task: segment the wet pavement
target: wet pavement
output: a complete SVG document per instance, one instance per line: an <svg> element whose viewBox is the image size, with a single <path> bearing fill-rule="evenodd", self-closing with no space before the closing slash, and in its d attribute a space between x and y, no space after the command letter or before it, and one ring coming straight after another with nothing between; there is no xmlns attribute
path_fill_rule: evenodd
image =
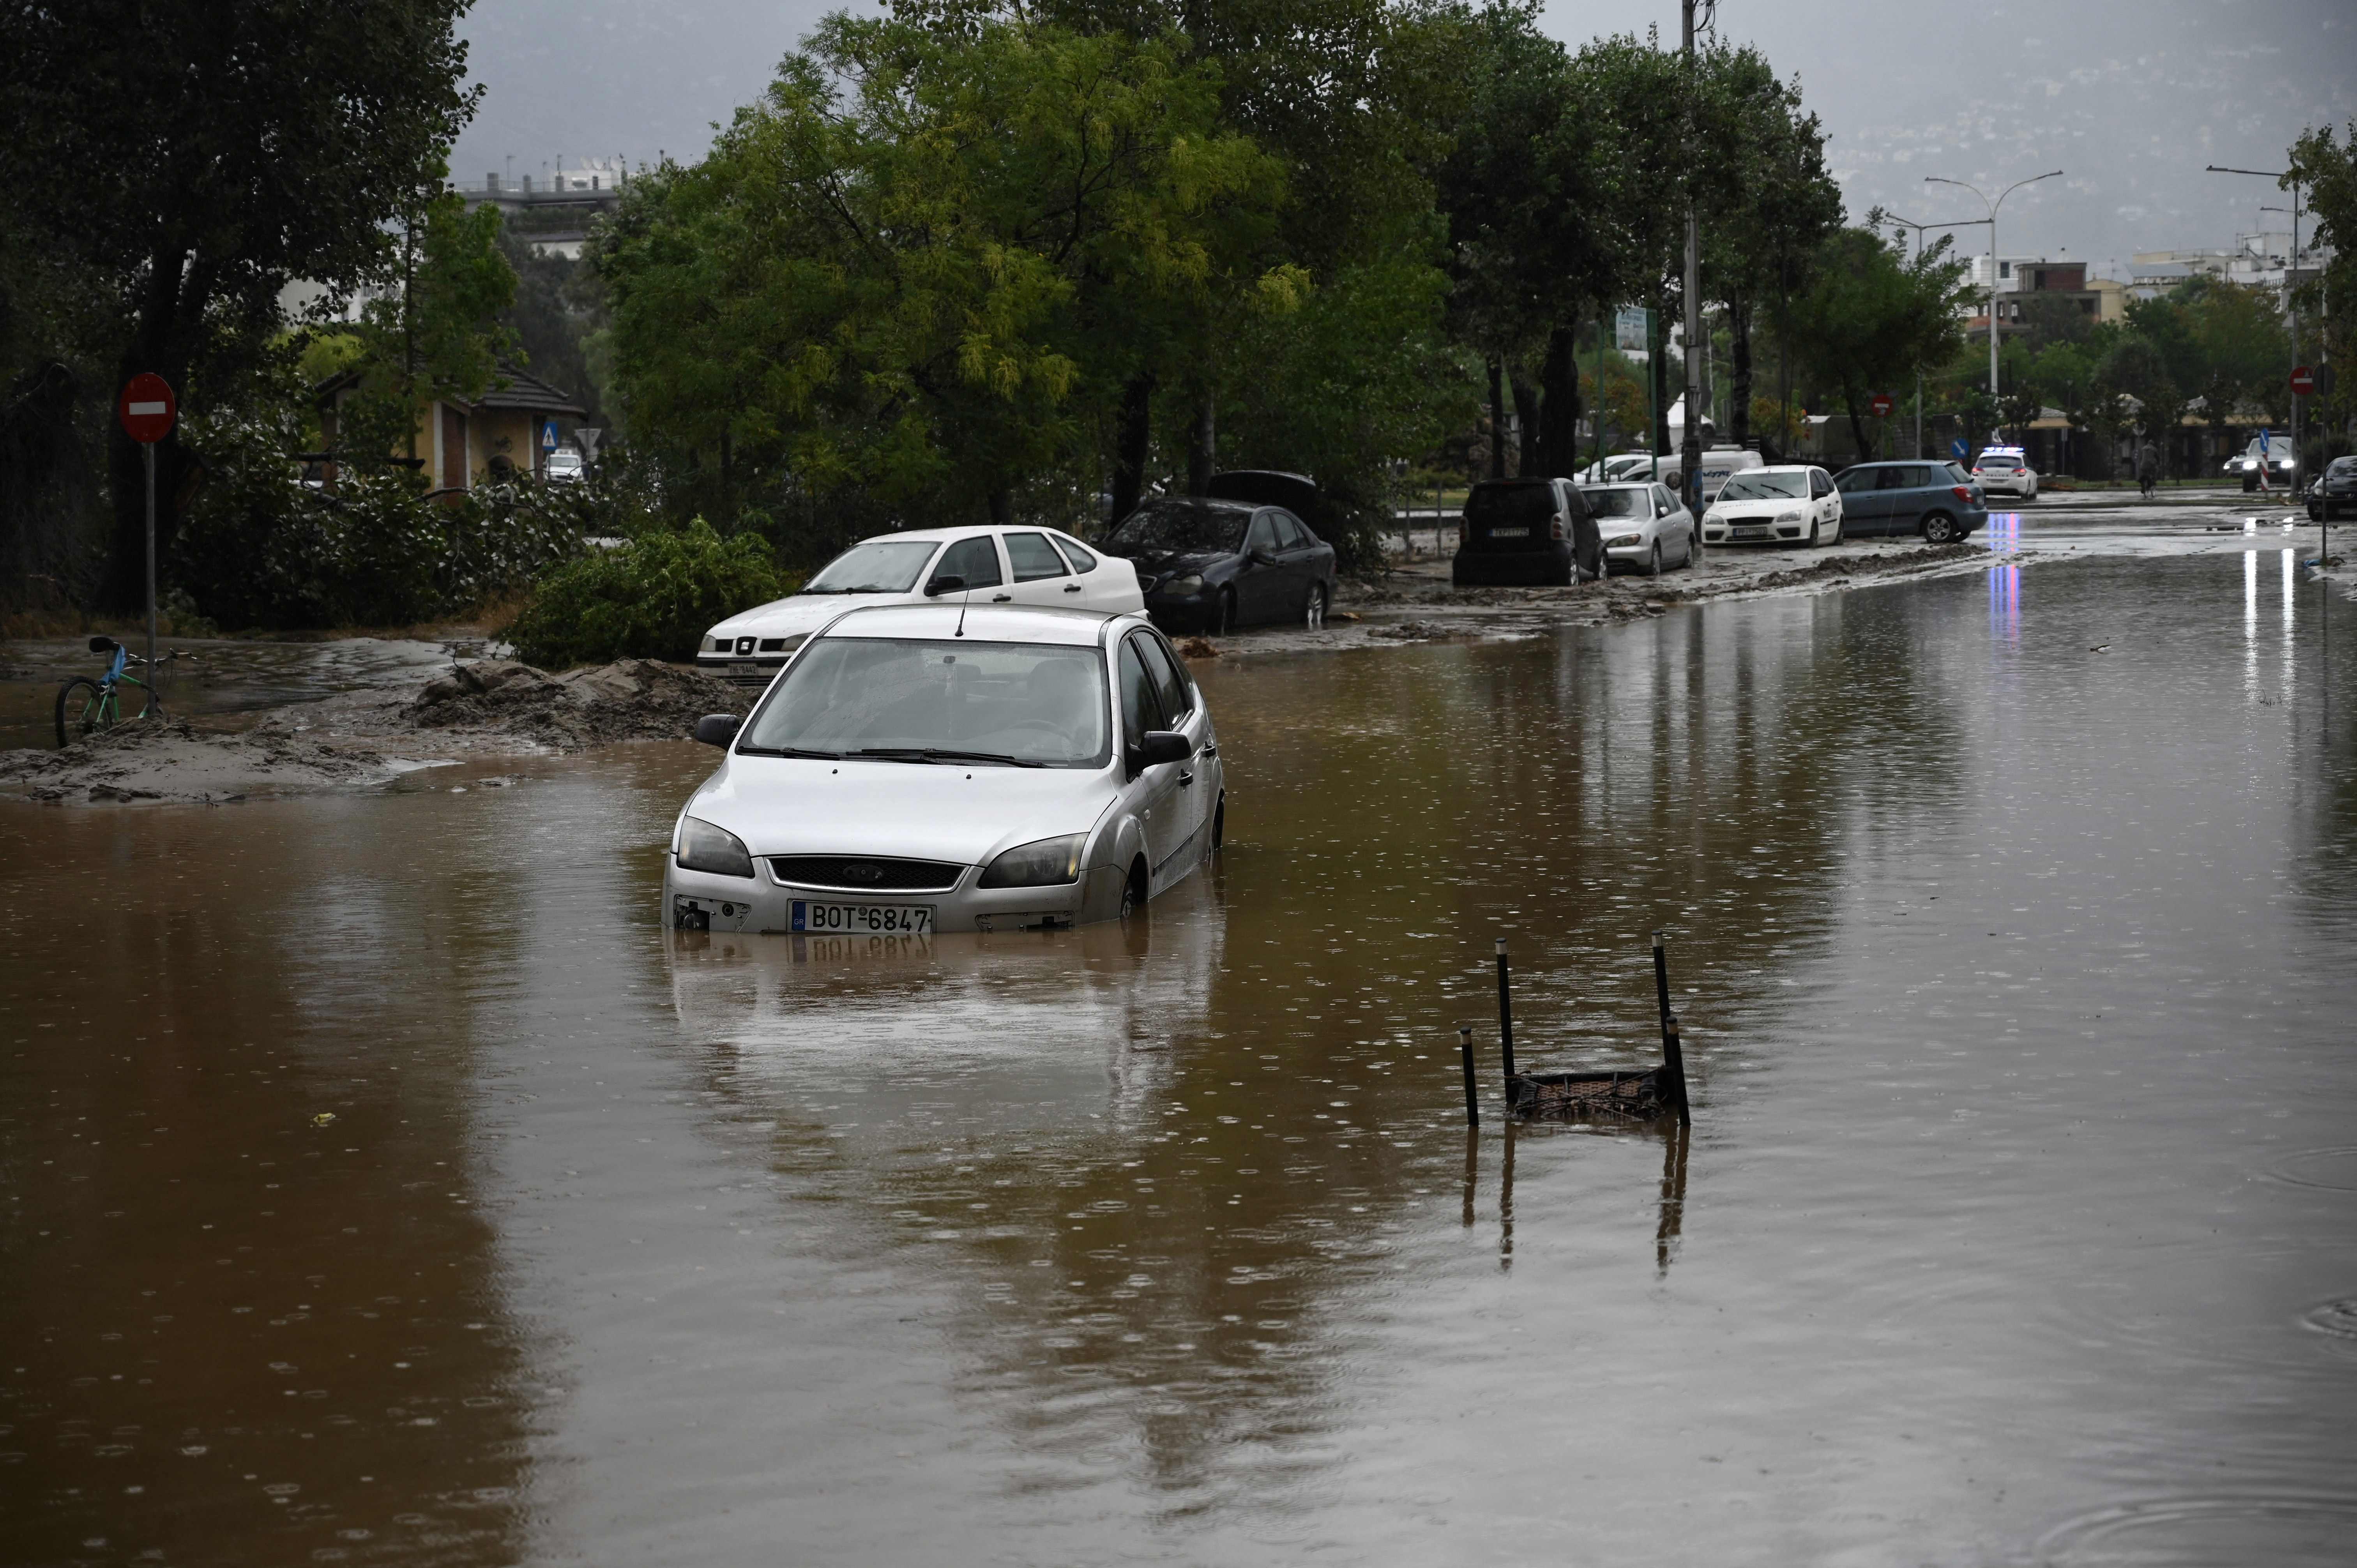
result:
<svg viewBox="0 0 2357 1568"><path fill-rule="evenodd" d="M377 794L228 806L0 814L0 1563L2330 1563L2357 1534L2357 1076L2350 1054L2357 765L2357 606L2298 577L2283 541L2187 535L2182 547L1821 596L1733 601L1535 639L1200 664L1231 768L1230 849L1130 929L880 944L672 936L656 923L660 843L710 753L657 743L559 759L435 769ZM1536 1066L1649 1065L1655 1049L1646 932L1666 927L1697 1106L1691 1135L1505 1127L1497 1109L1490 939L1515 944L1518 1054ZM1480 1021L1490 1114L1468 1135L1452 1046L1456 1020Z"/></svg>

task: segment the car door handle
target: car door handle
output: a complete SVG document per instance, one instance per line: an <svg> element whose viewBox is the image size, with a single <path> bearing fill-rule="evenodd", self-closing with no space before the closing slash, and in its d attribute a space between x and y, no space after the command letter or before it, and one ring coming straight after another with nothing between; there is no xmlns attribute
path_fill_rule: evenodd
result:
<svg viewBox="0 0 2357 1568"><path fill-rule="evenodd" d="M1065 585L1062 591L1069 594L1076 594L1083 591L1082 585L1076 583Z"/></svg>
<svg viewBox="0 0 2357 1568"><path fill-rule="evenodd" d="M1178 776L1178 783L1179 787L1184 788L1190 787L1194 780L1195 775L1191 770L1182 769Z"/></svg>
<svg viewBox="0 0 2357 1568"><path fill-rule="evenodd" d="M1012 595L1002 593L993 596L992 603L1003 603L1011 601Z"/></svg>

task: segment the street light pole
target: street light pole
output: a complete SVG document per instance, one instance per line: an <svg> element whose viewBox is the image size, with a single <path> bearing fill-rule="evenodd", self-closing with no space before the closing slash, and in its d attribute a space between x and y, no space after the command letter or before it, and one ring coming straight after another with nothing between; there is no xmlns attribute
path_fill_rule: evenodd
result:
<svg viewBox="0 0 2357 1568"><path fill-rule="evenodd" d="M1994 219L1962 220L1952 222L1926 223L1907 220L1898 214L1887 214L1901 230L1911 229L1915 234L1915 259L1919 266L1923 254L1922 234L1930 227L1940 227L1946 230L1988 223L1994 228ZM1919 363L1916 369L1914 456L1919 460L1923 456L1921 368Z"/></svg>
<svg viewBox="0 0 2357 1568"><path fill-rule="evenodd" d="M2060 169L2016 182L2007 187L1993 200L1976 187L1966 182L1937 177L1925 177L1925 182L1954 185L1969 190L1984 200L1989 210L1990 242L1989 308L1989 393L1993 403L1998 395L1998 330L1996 312L1997 253L1996 217L2003 200L2016 189L2049 178L2060 177L2064 171Z"/></svg>
<svg viewBox="0 0 2357 1568"><path fill-rule="evenodd" d="M2300 362L2300 329L2293 274L2298 270L2301 205L2301 182L2294 178L2291 188L2293 193L2291 253L2287 262L2284 298L2291 330L2292 362L2296 368ZM2297 487L2303 464L2301 456L2302 400L2295 393L2292 400L2292 434L2295 467L2293 484ZM2212 165L2205 166L2205 172L2217 172L2272 178L2280 182L2292 177L2287 171L2261 171Z"/></svg>
<svg viewBox="0 0 2357 1568"><path fill-rule="evenodd" d="M1698 513L1701 490L1701 445L1697 409L1699 392L1699 228L1695 206L1689 193L1684 261L1684 427L1682 444L1681 491L1688 510ZM1682 0L1683 46L1685 61L1689 113L1696 85L1695 15L1697 0Z"/></svg>

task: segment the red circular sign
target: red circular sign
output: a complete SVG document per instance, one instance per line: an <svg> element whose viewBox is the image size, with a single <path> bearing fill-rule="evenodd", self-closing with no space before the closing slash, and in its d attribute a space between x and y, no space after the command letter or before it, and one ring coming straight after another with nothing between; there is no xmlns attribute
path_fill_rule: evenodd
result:
<svg viewBox="0 0 2357 1568"><path fill-rule="evenodd" d="M1889 393L1877 393L1872 397L1871 403L1872 412L1878 417L1888 417L1895 406L1895 400Z"/></svg>
<svg viewBox="0 0 2357 1568"><path fill-rule="evenodd" d="M143 372L134 377L124 387L118 400L118 420L124 430L136 443L152 444L162 440L172 430L177 412L175 394L169 385L159 376L151 372Z"/></svg>
<svg viewBox="0 0 2357 1568"><path fill-rule="evenodd" d="M2314 374L2309 366L2299 366L2293 371L2289 378L2289 386L2296 395L2306 396L2314 392Z"/></svg>

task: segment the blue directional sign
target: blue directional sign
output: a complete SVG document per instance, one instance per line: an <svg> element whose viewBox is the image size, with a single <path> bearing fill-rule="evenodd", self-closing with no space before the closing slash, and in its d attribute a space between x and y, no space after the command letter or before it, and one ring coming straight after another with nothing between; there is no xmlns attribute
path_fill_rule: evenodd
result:
<svg viewBox="0 0 2357 1568"><path fill-rule="evenodd" d="M1953 459L1959 462L1964 461L1969 452L1966 441L1961 437L1952 439L1951 451Z"/></svg>

